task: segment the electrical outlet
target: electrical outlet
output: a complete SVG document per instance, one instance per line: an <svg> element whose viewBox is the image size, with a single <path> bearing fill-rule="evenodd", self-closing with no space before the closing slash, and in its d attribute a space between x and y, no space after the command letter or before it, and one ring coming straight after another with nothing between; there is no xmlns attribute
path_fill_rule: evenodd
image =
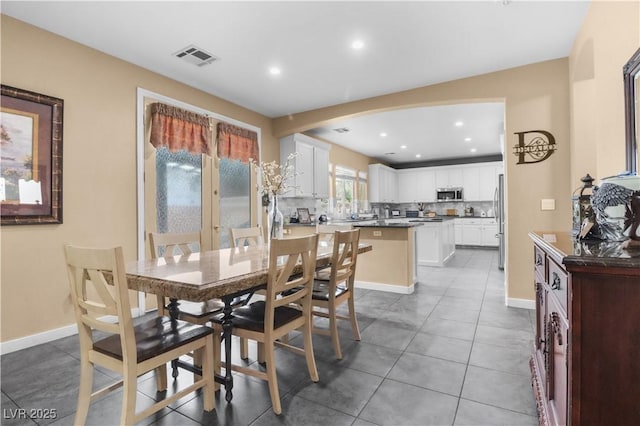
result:
<svg viewBox="0 0 640 426"><path fill-rule="evenodd" d="M376 237L381 237L382 235L382 231L378 230L374 230L376 231L373 231L373 236Z"/></svg>
<svg viewBox="0 0 640 426"><path fill-rule="evenodd" d="M555 210L555 199L542 199L541 202L541 210Z"/></svg>

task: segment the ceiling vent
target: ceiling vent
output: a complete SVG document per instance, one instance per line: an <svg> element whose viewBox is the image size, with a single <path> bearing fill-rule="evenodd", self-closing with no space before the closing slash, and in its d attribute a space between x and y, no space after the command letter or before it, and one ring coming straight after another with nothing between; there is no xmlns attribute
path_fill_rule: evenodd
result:
<svg viewBox="0 0 640 426"><path fill-rule="evenodd" d="M174 57L175 56L197 66L202 66L210 64L215 61L219 59L206 51L193 45L190 45L174 53Z"/></svg>
<svg viewBox="0 0 640 426"><path fill-rule="evenodd" d="M339 128L333 129L333 130L338 133L346 133L350 131L350 129L346 127L341 127L343 128Z"/></svg>

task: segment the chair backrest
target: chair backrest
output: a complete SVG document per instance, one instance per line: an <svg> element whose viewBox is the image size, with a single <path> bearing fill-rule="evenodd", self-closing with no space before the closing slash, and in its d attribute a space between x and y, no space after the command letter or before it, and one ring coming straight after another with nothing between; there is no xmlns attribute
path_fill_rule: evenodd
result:
<svg viewBox="0 0 640 426"><path fill-rule="evenodd" d="M324 224L316 224L316 231L319 235L319 240L321 243L325 243L330 246L333 242L334 234L337 231L348 231L354 228L350 225Z"/></svg>
<svg viewBox="0 0 640 426"><path fill-rule="evenodd" d="M352 289L355 275L359 241L360 229L358 228L348 231L336 231L334 236L332 260L331 265L330 280L336 284L344 282Z"/></svg>
<svg viewBox="0 0 640 426"><path fill-rule="evenodd" d="M273 324L274 309L279 306L295 303L299 304L305 309L310 309L316 262L318 235L314 234L306 237L287 239L275 239L270 241L269 266L267 286L265 318L265 327ZM302 271L297 271L301 265Z"/></svg>
<svg viewBox="0 0 640 426"><path fill-rule="evenodd" d="M239 247L243 247L246 245L252 246L259 245L263 244L263 232L261 226L256 227L242 228L230 228L231 246L232 248Z"/></svg>
<svg viewBox="0 0 640 426"><path fill-rule="evenodd" d="M93 348L93 341L92 330L96 329L107 333L120 335L122 348L123 359L136 359L136 345L133 328L127 282L125 272L122 247L110 248L87 248L65 245L65 256L71 291L72 302L74 307L79 334L81 353L86 354ZM109 322L103 319L108 316L117 316L117 323Z"/></svg>
<svg viewBox="0 0 640 426"><path fill-rule="evenodd" d="M155 259L161 256L166 257L171 257L177 255L188 255L194 252L189 245L197 245L199 250L201 250L202 244L202 237L200 232L184 233L157 233L149 232L149 240L151 257ZM178 254L175 250L179 250Z"/></svg>

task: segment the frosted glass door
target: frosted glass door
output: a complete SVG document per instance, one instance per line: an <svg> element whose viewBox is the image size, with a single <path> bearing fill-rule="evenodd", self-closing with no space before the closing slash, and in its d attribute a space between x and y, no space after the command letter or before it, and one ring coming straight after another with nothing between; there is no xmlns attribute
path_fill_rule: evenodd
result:
<svg viewBox="0 0 640 426"><path fill-rule="evenodd" d="M202 156L184 151L171 152L164 147L156 149L156 185L157 207L157 232L163 233L172 232L199 232L202 226Z"/></svg>
<svg viewBox="0 0 640 426"><path fill-rule="evenodd" d="M225 248L230 247L230 239L229 230L232 228L242 228L251 226L251 206L250 165L236 160L224 159L220 159L219 166L219 189L220 210L219 215L220 219L219 228L220 248Z"/></svg>

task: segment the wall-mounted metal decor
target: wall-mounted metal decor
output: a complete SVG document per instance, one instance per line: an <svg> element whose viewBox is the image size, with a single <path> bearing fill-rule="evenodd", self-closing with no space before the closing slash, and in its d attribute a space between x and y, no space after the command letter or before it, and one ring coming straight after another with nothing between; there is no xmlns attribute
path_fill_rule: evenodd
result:
<svg viewBox="0 0 640 426"><path fill-rule="evenodd" d="M63 100L56 98L8 86L1 84L0 139L1 152L0 163L0 207L1 225L44 224L62 223L62 146L63 124Z"/></svg>
<svg viewBox="0 0 640 426"><path fill-rule="evenodd" d="M557 148L554 136L550 132L542 130L530 130L532 131L517 132L514 134L518 135L518 142L514 147L514 153L518 158L517 164L537 163L545 160L553 154Z"/></svg>
<svg viewBox="0 0 640 426"><path fill-rule="evenodd" d="M640 108L637 106L640 101L640 90L638 82L640 78L640 49L638 49L625 65L623 68L623 73L625 100L626 149L626 167L628 172L638 174L640 165L638 158L639 157L638 148L640 112Z"/></svg>

